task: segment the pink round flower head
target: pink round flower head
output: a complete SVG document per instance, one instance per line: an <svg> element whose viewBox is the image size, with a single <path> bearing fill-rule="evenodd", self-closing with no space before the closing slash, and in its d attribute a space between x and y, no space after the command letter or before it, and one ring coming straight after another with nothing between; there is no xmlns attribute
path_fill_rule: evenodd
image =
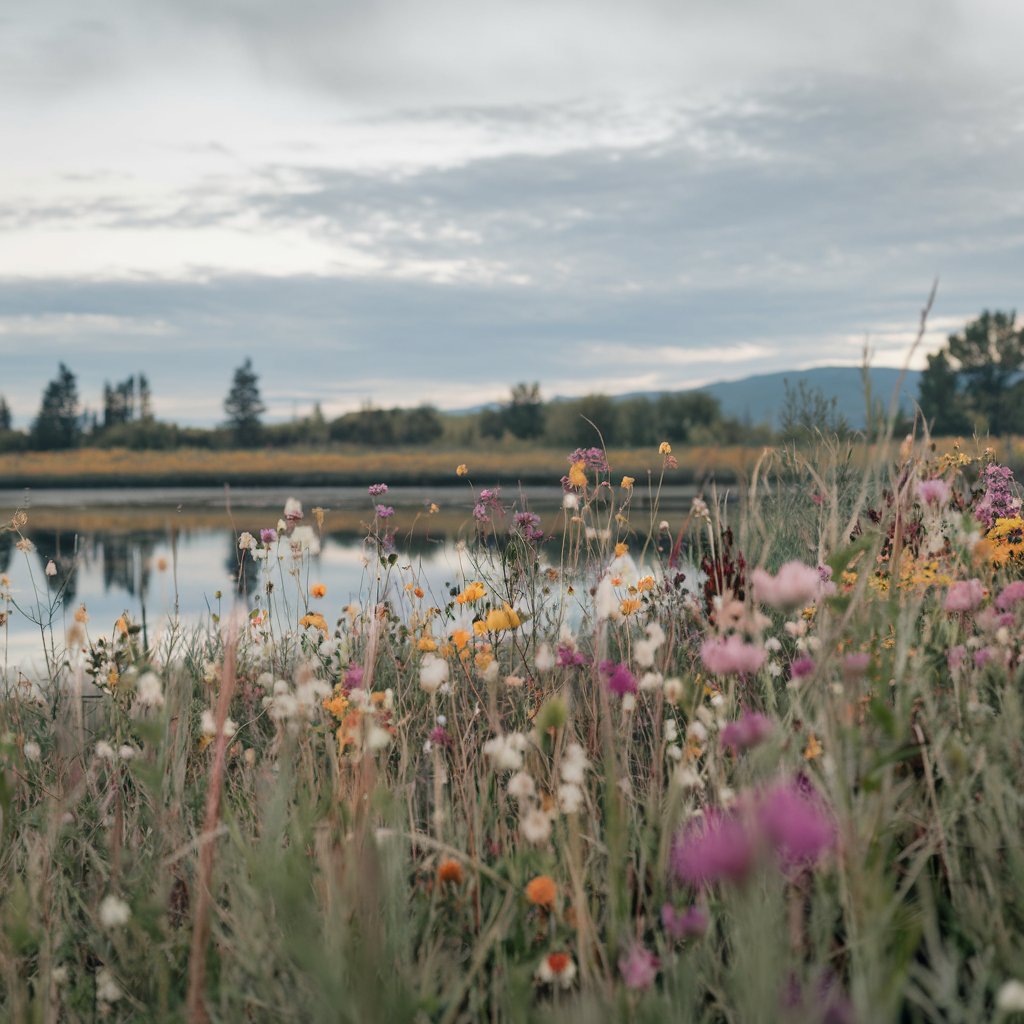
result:
<svg viewBox="0 0 1024 1024"><path fill-rule="evenodd" d="M661 920L663 928L670 937L678 941L687 938L704 936L709 925L708 913L702 907L694 905L681 912L673 907L671 903L666 902L661 909Z"/></svg>
<svg viewBox="0 0 1024 1024"><path fill-rule="evenodd" d="M1018 603L1024 600L1024 580L1018 580L1007 585L996 598L996 605L999 609L1004 611L1012 608Z"/></svg>
<svg viewBox="0 0 1024 1024"><path fill-rule="evenodd" d="M919 481L917 487L917 492L920 502L925 505L932 504L943 506L948 502L951 495L951 490L947 482L941 478L935 478Z"/></svg>
<svg viewBox="0 0 1024 1024"><path fill-rule="evenodd" d="M678 880L695 887L720 881L742 882L753 868L755 853L755 843L746 823L735 816L709 810L703 820L689 824L676 839L671 852L671 866Z"/></svg>
<svg viewBox="0 0 1024 1024"><path fill-rule="evenodd" d="M718 675L736 674L750 674L756 672L765 661L767 653L762 647L744 642L738 634L732 634L725 638L708 638L701 647L701 657L706 667L712 672Z"/></svg>
<svg viewBox="0 0 1024 1024"><path fill-rule="evenodd" d="M723 748L731 748L737 753L753 748L765 740L773 732L773 725L770 719L758 712L746 712L738 719L727 724L722 730L720 736L720 741Z"/></svg>
<svg viewBox="0 0 1024 1024"><path fill-rule="evenodd" d="M953 583L947 592L943 608L948 612L967 612L972 611L978 607L984 598L984 588L982 583L979 579L960 580Z"/></svg>
<svg viewBox="0 0 1024 1024"><path fill-rule="evenodd" d="M627 987L633 989L647 989L652 985L657 975L660 965L658 957L641 945L635 944L619 958L618 965L624 981Z"/></svg>
<svg viewBox="0 0 1024 1024"><path fill-rule="evenodd" d="M631 693L636 693L638 689L637 681L627 665L606 661L601 663L601 671L607 678L607 683L609 691L621 697Z"/></svg>
<svg viewBox="0 0 1024 1024"><path fill-rule="evenodd" d="M767 604L780 609L792 609L814 602L820 596L822 589L822 577L817 568L806 565L799 561L791 561L783 564L774 578L763 569L755 569L751 575L752 586L758 599Z"/></svg>
<svg viewBox="0 0 1024 1024"><path fill-rule="evenodd" d="M765 794L758 807L758 820L764 836L775 849L782 863L787 866L812 863L833 846L835 838L834 826L820 800L808 784L806 792L798 783L784 783L774 787Z"/></svg>

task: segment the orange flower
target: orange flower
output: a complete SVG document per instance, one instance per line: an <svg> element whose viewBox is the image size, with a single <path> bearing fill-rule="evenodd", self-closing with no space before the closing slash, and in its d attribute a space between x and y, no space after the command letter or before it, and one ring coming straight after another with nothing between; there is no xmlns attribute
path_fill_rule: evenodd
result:
<svg viewBox="0 0 1024 1024"><path fill-rule="evenodd" d="M458 604L472 603L484 597L486 593L486 590L483 583L479 581L468 583L467 587L455 598Z"/></svg>
<svg viewBox="0 0 1024 1024"><path fill-rule="evenodd" d="M557 893L556 883L550 876L540 875L532 879L526 886L525 893L530 903L548 910L553 909Z"/></svg>
<svg viewBox="0 0 1024 1024"><path fill-rule="evenodd" d="M620 609L621 613L626 616L636 613L641 608L641 600L630 598L621 600Z"/></svg>
<svg viewBox="0 0 1024 1024"><path fill-rule="evenodd" d="M467 465L463 463L458 465L456 469L456 474L460 477L466 476L468 474L468 470Z"/></svg>
<svg viewBox="0 0 1024 1024"><path fill-rule="evenodd" d="M326 594L326 586L322 583L315 583L310 586L310 595L314 598L323 598Z"/></svg>
<svg viewBox="0 0 1024 1024"><path fill-rule="evenodd" d="M464 878L462 866L459 862L453 859L447 859L439 865L437 878L440 883L448 883L456 885L462 884Z"/></svg>
<svg viewBox="0 0 1024 1024"><path fill-rule="evenodd" d="M623 557L628 551L628 543L620 542L615 545L614 551L615 557Z"/></svg>
<svg viewBox="0 0 1024 1024"><path fill-rule="evenodd" d="M470 632L464 629L457 629L451 632L451 638L457 649L461 651L465 648L470 639Z"/></svg>
<svg viewBox="0 0 1024 1024"><path fill-rule="evenodd" d="M587 484L587 477L585 471L585 462L581 460L572 464L568 475L568 479L571 486L577 488L585 488Z"/></svg>
<svg viewBox="0 0 1024 1024"><path fill-rule="evenodd" d="M329 636L329 629L326 621L323 615L319 613L310 613L300 618L299 625L302 627L314 627L320 630L326 638Z"/></svg>
<svg viewBox="0 0 1024 1024"><path fill-rule="evenodd" d="M809 738L808 742L803 754L805 760L811 761L817 759L822 753L823 748L815 735L812 733Z"/></svg>

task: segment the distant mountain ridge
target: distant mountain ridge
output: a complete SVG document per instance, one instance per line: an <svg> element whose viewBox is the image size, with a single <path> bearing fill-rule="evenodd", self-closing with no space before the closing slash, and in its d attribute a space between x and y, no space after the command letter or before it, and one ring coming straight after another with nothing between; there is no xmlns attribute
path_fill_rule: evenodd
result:
<svg viewBox="0 0 1024 1024"><path fill-rule="evenodd" d="M859 429L865 425L866 407L862 368L837 366L756 375L739 380L715 383L695 390L706 392L719 399L723 414L753 423L767 423L774 427L779 425L779 416L784 406L787 380L792 389L803 380L809 388L819 390L828 399L836 398L836 411L844 417L852 428ZM900 385L899 406L909 412L917 400L920 371L907 371L900 386L901 369L886 367L869 369L872 403L880 402L887 412L895 388Z"/></svg>
<svg viewBox="0 0 1024 1024"><path fill-rule="evenodd" d="M737 380L718 382L696 388L662 391L634 392L610 396L616 400L640 397L654 398L667 393L706 392L718 399L723 415L756 425L763 424L776 428L785 403L787 380L791 388L796 388L803 381L809 389L819 391L828 399L836 398L836 409L853 430L864 428L866 409L862 368L854 366L828 366L802 370L790 370L754 375ZM869 370L873 403L881 402L884 409L888 411L892 395L899 382L902 371L896 368L876 367ZM906 371L899 393L899 405L905 411L911 411L917 399L920 371ZM468 408L447 411L453 413L472 413L499 407L499 403L489 403ZM571 400L563 396L556 396L547 400L556 402Z"/></svg>

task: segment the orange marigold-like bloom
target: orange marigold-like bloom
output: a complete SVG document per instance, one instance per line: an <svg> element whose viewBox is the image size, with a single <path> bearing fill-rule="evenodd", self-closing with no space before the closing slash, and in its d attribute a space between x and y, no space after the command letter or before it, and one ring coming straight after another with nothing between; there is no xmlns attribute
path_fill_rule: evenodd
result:
<svg viewBox="0 0 1024 1024"><path fill-rule="evenodd" d="M309 589L310 595L315 598L323 598L326 594L326 586L322 583L313 583Z"/></svg>
<svg viewBox="0 0 1024 1024"><path fill-rule="evenodd" d="M458 604L472 603L484 597L487 592L483 583L479 581L468 583L467 587L455 598Z"/></svg>
<svg viewBox="0 0 1024 1024"><path fill-rule="evenodd" d="M586 487L588 481L585 471L585 462L582 460L572 463L568 476L568 479L571 486L577 488L582 488Z"/></svg>
<svg viewBox="0 0 1024 1024"><path fill-rule="evenodd" d="M466 476L468 473L468 469L467 465L463 463L458 465L456 469L456 474L460 477Z"/></svg>
<svg viewBox="0 0 1024 1024"><path fill-rule="evenodd" d="M623 557L628 551L628 544L624 542L620 542L615 545L614 551L615 557Z"/></svg>
<svg viewBox="0 0 1024 1024"><path fill-rule="evenodd" d="M622 599L620 606L621 615L622 614L626 616L636 613L641 607L641 600L633 598Z"/></svg>
<svg viewBox="0 0 1024 1024"><path fill-rule="evenodd" d="M299 625L302 627L314 627L320 630L325 637L329 636L329 629L326 621L323 615L319 613L310 613L300 618Z"/></svg>
<svg viewBox="0 0 1024 1024"><path fill-rule="evenodd" d="M470 639L471 635L469 631L464 629L457 629L451 632L451 640L455 645L457 650L461 651L464 650Z"/></svg>
<svg viewBox="0 0 1024 1024"><path fill-rule="evenodd" d="M453 859L447 859L439 865L437 878L440 883L448 883L458 885L462 884L464 878L463 869L460 863Z"/></svg>
<svg viewBox="0 0 1024 1024"><path fill-rule="evenodd" d="M532 879L527 885L525 890L527 898L531 904L550 910L553 908L557 894L556 884L550 876L540 875Z"/></svg>

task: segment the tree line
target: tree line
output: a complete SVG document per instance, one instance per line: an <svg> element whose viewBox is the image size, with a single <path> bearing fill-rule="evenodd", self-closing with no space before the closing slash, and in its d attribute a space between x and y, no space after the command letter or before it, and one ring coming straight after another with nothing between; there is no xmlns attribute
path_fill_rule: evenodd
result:
<svg viewBox="0 0 1024 1024"><path fill-rule="evenodd" d="M570 399L544 401L538 382L515 383L506 401L465 414L444 414L428 403L409 408L377 408L370 405L328 420L317 403L309 414L285 423L265 424L266 408L251 359L246 359L234 372L223 403L225 421L216 428L183 427L154 417L150 383L142 372L104 385L100 410L83 409L74 373L63 362L42 394L38 413L27 431L14 430L9 402L0 394L0 450L51 450L87 446L145 449L311 446L333 443L387 447L447 443L466 446L523 441L552 446L586 447L601 437L608 446L647 446L668 438L679 443L709 444L758 443L802 438L818 433L843 436L853 432L837 410L837 402L803 380L786 388L777 428L748 423L725 414L714 396L698 391L618 398L597 394ZM985 311L958 333L949 335L945 347L929 356L919 384L919 408L933 435L1005 434L1024 433L1024 327L1017 326L1016 312Z"/></svg>

